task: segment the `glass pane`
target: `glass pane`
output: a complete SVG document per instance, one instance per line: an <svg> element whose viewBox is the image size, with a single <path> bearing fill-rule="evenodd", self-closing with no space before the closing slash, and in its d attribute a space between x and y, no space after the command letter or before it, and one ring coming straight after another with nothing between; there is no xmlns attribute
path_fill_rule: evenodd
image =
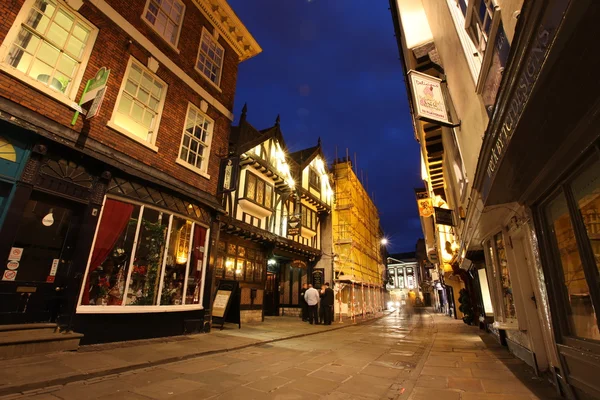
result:
<svg viewBox="0 0 600 400"><path fill-rule="evenodd" d="M254 280L255 282L259 282L262 281L262 272L263 270L262 265L260 261L256 261L258 262L254 263Z"/></svg>
<svg viewBox="0 0 600 400"><path fill-rule="evenodd" d="M234 277L235 262L235 258L229 257L227 257L225 264L225 279L233 279Z"/></svg>
<svg viewBox="0 0 600 400"><path fill-rule="evenodd" d="M189 250L191 237L192 223L182 218L174 216L172 221L171 230L169 235L165 267L163 286L160 303L162 305L181 305L183 302L183 291L187 262L188 264Z"/></svg>
<svg viewBox="0 0 600 400"><path fill-rule="evenodd" d="M264 194L265 186L265 182L261 180L260 179L257 183L256 201L257 203L262 205L264 201Z"/></svg>
<svg viewBox="0 0 600 400"><path fill-rule="evenodd" d="M237 253L239 257L245 257L246 253L246 249L242 246L238 246L238 251Z"/></svg>
<svg viewBox="0 0 600 400"><path fill-rule="evenodd" d="M587 235L595 258L596 270L600 273L600 159L597 159L572 182L572 189L585 224Z"/></svg>
<svg viewBox="0 0 600 400"><path fill-rule="evenodd" d="M202 301L200 294L202 287L202 279L205 245L207 229L196 224L194 230L192 247L186 295L185 304L200 304ZM223 265L223 257L218 257L215 269L215 274L217 278L222 277Z"/></svg>
<svg viewBox="0 0 600 400"><path fill-rule="evenodd" d="M138 239L137 246L130 284L127 295L126 305L156 305L158 294L160 276L159 272L162 265L169 215L153 209L145 207L143 211L143 215Z"/></svg>
<svg viewBox="0 0 600 400"><path fill-rule="evenodd" d="M223 256L219 256L217 259L215 269L215 277L218 279L223 277L224 267L224 258Z"/></svg>
<svg viewBox="0 0 600 400"><path fill-rule="evenodd" d="M138 220L141 207L115 200L107 199L103 208L102 218L97 232L87 277L85 282L81 305L121 305L124 293Z"/></svg>
<svg viewBox="0 0 600 400"><path fill-rule="evenodd" d="M131 107L133 103L130 97L126 95L123 95L120 100L119 106L118 109L119 112L124 114L129 115L131 108Z"/></svg>
<svg viewBox="0 0 600 400"><path fill-rule="evenodd" d="M254 263L250 261L246 261L246 265L245 278L246 281L251 281L253 280L254 268Z"/></svg>
<svg viewBox="0 0 600 400"><path fill-rule="evenodd" d="M251 174L247 174L246 193L246 197L250 199L254 199L255 197L256 182L256 178L255 176Z"/></svg>
<svg viewBox="0 0 600 400"><path fill-rule="evenodd" d="M235 244L229 243L228 246L228 254L236 255L236 250L237 248Z"/></svg>
<svg viewBox="0 0 600 400"><path fill-rule="evenodd" d="M236 265L235 276L236 280L243 280L244 274L244 268L245 260L243 259L239 259L238 257Z"/></svg>
<svg viewBox="0 0 600 400"><path fill-rule="evenodd" d="M573 228L564 194L560 193L546 206L545 211L548 227L555 240L556 250L559 256L563 284L568 298L570 311L567 316L572 336L600 340L594 307L590 295L590 289L586 280Z"/></svg>
<svg viewBox="0 0 600 400"><path fill-rule="evenodd" d="M510 275L508 268L508 264L504 239L502 233L499 233L494 236L494 241L496 252L502 293L501 293L503 304L505 318L516 318L516 312Z"/></svg>

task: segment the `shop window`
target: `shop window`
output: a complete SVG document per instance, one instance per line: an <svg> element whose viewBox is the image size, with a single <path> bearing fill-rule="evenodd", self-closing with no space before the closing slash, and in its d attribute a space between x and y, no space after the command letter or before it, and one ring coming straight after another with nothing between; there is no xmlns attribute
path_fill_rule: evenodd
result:
<svg viewBox="0 0 600 400"><path fill-rule="evenodd" d="M566 297L566 316L570 335L587 339L600 340L597 316L597 309L600 305L594 303L593 289L597 291L600 254L600 221L598 217L600 208L600 161L596 160L578 173L576 177L562 187L544 208L544 214L552 239L552 246L556 255L555 259L559 268L560 286ZM574 224L586 228L577 232ZM568 192L572 193L573 202L569 200Z"/></svg>
<svg viewBox="0 0 600 400"><path fill-rule="evenodd" d="M61 2L52 0L27 0L23 6L13 26L5 38L3 45L4 51L1 55L5 70L35 87L49 94L60 94L74 100L98 30Z"/></svg>
<svg viewBox="0 0 600 400"><path fill-rule="evenodd" d="M156 32L171 45L176 48L183 19L185 7L181 1L177 0L148 0L144 11L143 18L149 25L153 27Z"/></svg>
<svg viewBox="0 0 600 400"><path fill-rule="evenodd" d="M508 264L505 241L501 231L490 239L487 243L488 256L492 266L492 270L495 281L498 288L498 300L501 304L501 313L500 318L505 322L511 322L515 321L517 317L510 274Z"/></svg>
<svg viewBox="0 0 600 400"><path fill-rule="evenodd" d="M182 140L179 158L189 166L203 174L207 173L208 163L210 152L210 145L212 138L213 127L214 123L205 115L201 111L189 103L184 132L183 131Z"/></svg>
<svg viewBox="0 0 600 400"><path fill-rule="evenodd" d="M196 66L196 69L211 82L218 86L220 85L221 74L223 65L224 49L212 35L207 30L203 28Z"/></svg>
<svg viewBox="0 0 600 400"><path fill-rule="evenodd" d="M145 144L154 145L166 94L167 85L154 74L140 63L132 58L130 58L122 83L109 126L130 137Z"/></svg>
<svg viewBox="0 0 600 400"><path fill-rule="evenodd" d="M243 198L250 200L254 203L269 210L272 209L273 187L260 178L253 174L247 171L246 176L246 180L245 197Z"/></svg>
<svg viewBox="0 0 600 400"><path fill-rule="evenodd" d="M215 272L216 279L237 280L247 282L261 282L262 278L264 258L262 254L259 250L229 242L219 241L218 251Z"/></svg>
<svg viewBox="0 0 600 400"><path fill-rule="evenodd" d="M146 206L135 205L115 199L106 199L94 241L94 247L91 255L82 290L81 306L97 305L120 306L177 306L187 304L201 304L201 299L204 259L204 249L207 229L181 217Z"/></svg>

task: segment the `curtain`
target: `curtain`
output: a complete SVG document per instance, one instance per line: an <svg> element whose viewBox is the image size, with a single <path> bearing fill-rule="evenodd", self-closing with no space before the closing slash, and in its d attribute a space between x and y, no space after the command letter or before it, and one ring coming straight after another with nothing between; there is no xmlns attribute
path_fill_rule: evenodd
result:
<svg viewBox="0 0 600 400"><path fill-rule="evenodd" d="M89 304L90 276L103 263L113 250L116 243L126 228L131 217L134 207L133 205L110 199L107 199L105 203L102 217L97 234L94 248L88 270L82 301L83 306Z"/></svg>

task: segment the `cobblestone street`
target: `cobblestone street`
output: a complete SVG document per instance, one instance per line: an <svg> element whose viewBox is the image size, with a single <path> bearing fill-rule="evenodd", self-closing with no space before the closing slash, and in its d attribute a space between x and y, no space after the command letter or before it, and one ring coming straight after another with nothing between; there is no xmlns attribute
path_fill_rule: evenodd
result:
<svg viewBox="0 0 600 400"><path fill-rule="evenodd" d="M404 399L467 400L474 399L506 400L556 399L553 389L549 383L533 375L529 368L509 354L505 349L490 341L491 337L446 316L432 314L424 310L410 317L394 313L373 321L336 330L175 362L52 387L23 394L10 395L3 398L36 400L135 399L284 399ZM74 356L86 355L85 351Z"/></svg>

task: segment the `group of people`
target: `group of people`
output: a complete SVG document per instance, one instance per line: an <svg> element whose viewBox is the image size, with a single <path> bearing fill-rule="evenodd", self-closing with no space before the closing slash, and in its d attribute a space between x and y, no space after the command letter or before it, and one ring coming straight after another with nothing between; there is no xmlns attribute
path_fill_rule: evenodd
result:
<svg viewBox="0 0 600 400"><path fill-rule="evenodd" d="M333 317L334 299L334 291L329 287L329 283L327 282L322 286L320 291L314 288L312 284L304 284L301 292L302 320L310 323L311 324L318 324L331 325Z"/></svg>

